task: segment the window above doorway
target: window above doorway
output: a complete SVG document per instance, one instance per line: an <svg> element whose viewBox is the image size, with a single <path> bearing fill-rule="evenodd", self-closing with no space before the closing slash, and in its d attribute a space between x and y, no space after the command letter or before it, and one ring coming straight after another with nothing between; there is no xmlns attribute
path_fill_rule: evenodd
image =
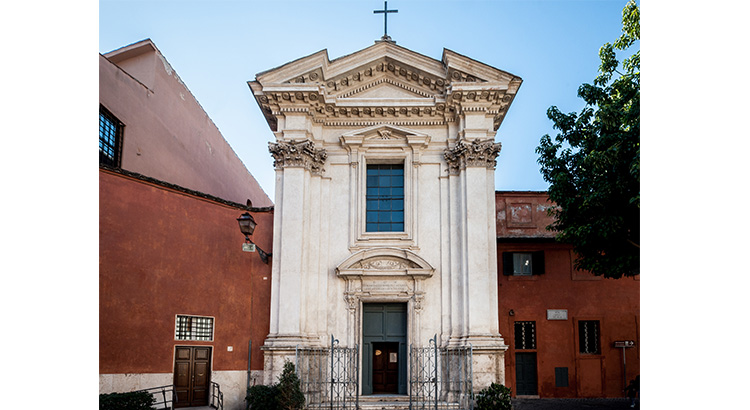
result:
<svg viewBox="0 0 750 410"><path fill-rule="evenodd" d="M582 354L601 354L600 343L600 324L598 320L578 320L579 340L579 352Z"/></svg>
<svg viewBox="0 0 750 410"><path fill-rule="evenodd" d="M404 165L400 164L367 164L366 199L366 232L404 232Z"/></svg>
<svg viewBox="0 0 750 410"><path fill-rule="evenodd" d="M175 340L209 341L213 341L214 322L214 318L210 317L181 315L176 315L175 332Z"/></svg>

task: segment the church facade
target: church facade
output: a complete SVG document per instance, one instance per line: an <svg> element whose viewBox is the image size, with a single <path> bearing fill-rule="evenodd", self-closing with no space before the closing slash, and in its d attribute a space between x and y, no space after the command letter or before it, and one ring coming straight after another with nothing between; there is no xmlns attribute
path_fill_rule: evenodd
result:
<svg viewBox="0 0 750 410"><path fill-rule="evenodd" d="M439 61L384 40L358 52L330 61L326 49L262 73L248 84L276 139L269 146L276 172L270 332L263 345L265 383L274 383L287 360L293 361L299 347L327 347L333 335L342 346L360 346L361 394L379 393L406 394L408 347L426 346L431 338L441 347L471 347L474 390L505 380L505 352L508 347L498 325L498 264L496 243L494 173L500 146L494 138L522 82L522 78L446 49ZM388 357L388 371L378 359Z"/></svg>

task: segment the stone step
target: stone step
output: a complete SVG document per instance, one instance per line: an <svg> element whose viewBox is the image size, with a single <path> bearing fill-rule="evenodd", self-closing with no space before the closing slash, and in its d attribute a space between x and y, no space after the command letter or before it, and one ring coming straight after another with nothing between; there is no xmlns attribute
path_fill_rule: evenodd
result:
<svg viewBox="0 0 750 410"><path fill-rule="evenodd" d="M409 396L399 395L368 395L359 397L359 410L408 410L410 405L409 400ZM438 409L447 410L459 409L458 404L438 403ZM321 408L326 409L325 405ZM353 403L351 403L353 409Z"/></svg>

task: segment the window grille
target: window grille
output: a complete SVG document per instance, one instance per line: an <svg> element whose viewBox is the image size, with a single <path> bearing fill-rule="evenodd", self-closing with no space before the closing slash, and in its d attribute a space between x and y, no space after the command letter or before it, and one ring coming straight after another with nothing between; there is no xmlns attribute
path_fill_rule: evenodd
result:
<svg viewBox="0 0 750 410"><path fill-rule="evenodd" d="M600 330L599 321L595 320L588 320L586 321L579 321L579 351L583 354L600 354Z"/></svg>
<svg viewBox="0 0 750 410"><path fill-rule="evenodd" d="M404 232L404 169L403 164L376 164L367 166L366 203L366 232Z"/></svg>
<svg viewBox="0 0 750 410"><path fill-rule="evenodd" d="M99 155L100 163L116 167L120 167L122 135L124 126L114 115L101 105L100 106L99 142Z"/></svg>
<svg viewBox="0 0 750 410"><path fill-rule="evenodd" d="M514 326L515 340L515 349L536 349L535 321L517 321Z"/></svg>
<svg viewBox="0 0 750 410"><path fill-rule="evenodd" d="M213 341L213 331L214 319L210 317L189 316L181 315L177 315L175 329L175 340Z"/></svg>

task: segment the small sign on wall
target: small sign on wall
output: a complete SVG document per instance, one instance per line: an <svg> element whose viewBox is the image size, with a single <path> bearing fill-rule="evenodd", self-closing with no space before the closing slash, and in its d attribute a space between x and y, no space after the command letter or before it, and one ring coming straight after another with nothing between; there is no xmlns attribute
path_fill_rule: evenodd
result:
<svg viewBox="0 0 750 410"><path fill-rule="evenodd" d="M547 320L568 320L568 313L567 309L548 309L547 312Z"/></svg>
<svg viewBox="0 0 750 410"><path fill-rule="evenodd" d="M256 251L256 247L254 243L243 243L242 246L242 250L245 252L254 252Z"/></svg>

